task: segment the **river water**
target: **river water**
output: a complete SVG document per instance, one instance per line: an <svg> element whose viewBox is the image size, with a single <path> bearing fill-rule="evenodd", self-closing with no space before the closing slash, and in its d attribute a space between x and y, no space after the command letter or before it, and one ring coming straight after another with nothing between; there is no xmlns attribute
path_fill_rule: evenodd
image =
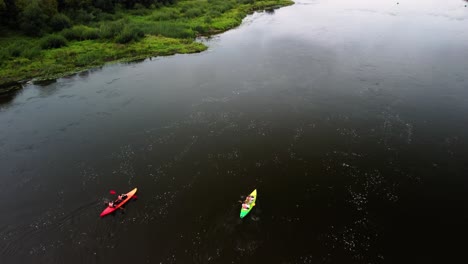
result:
<svg viewBox="0 0 468 264"><path fill-rule="evenodd" d="M205 41L210 49L204 53L148 59L143 62L113 65L68 77L46 85L29 85L11 98L3 98L0 104L0 263L256 263L449 263L463 258L468 219L468 47L468 9L465 1L451 0L374 1L298 0L295 5L267 13L257 13L248 17L240 27ZM99 218L104 202L115 197L108 191L126 192L138 186L138 197L113 215ZM256 188L258 192L257 205L245 219L239 219L239 200Z"/></svg>

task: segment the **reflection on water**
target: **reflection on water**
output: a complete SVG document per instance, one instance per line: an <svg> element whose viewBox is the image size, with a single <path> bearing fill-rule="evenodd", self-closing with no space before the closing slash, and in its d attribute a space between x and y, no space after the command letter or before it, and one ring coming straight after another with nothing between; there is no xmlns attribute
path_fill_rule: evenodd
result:
<svg viewBox="0 0 468 264"><path fill-rule="evenodd" d="M100 263L130 261L153 263L390 263L452 262L458 259L463 243L457 243L467 218L465 187L468 125L468 59L466 21L468 12L463 1L330 1L303 1L271 13L257 13L247 18L239 28L204 41L211 47L202 54L179 55L136 63L113 65L63 78L46 85L28 85L0 106L0 205L6 213L0 220L0 258L8 263L36 262L59 263ZM116 214L99 220L103 202L112 198L108 190L127 191L139 187L138 198ZM240 200L255 187L259 190L257 205L245 219L239 219Z"/></svg>

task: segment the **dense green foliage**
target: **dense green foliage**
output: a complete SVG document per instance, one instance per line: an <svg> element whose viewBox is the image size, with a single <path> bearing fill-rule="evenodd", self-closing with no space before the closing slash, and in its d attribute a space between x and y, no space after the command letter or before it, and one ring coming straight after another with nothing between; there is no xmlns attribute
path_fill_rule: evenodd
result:
<svg viewBox="0 0 468 264"><path fill-rule="evenodd" d="M0 84L38 76L53 76L83 68L99 65L109 61L128 60L153 56L180 53L199 52L206 49L204 45L194 41L195 36L212 34L224 31L239 25L244 17L252 11L292 4L291 0L179 0L176 4L171 0L6 0L0 0Z"/></svg>
<svg viewBox="0 0 468 264"><path fill-rule="evenodd" d="M71 25L71 20L65 15L61 13L57 13L51 18L50 23L52 30L57 31L64 30L62 29L69 28Z"/></svg>
<svg viewBox="0 0 468 264"><path fill-rule="evenodd" d="M66 39L71 41L74 40L82 41L85 40L91 40L100 38L100 34L98 29L82 25L78 25L68 29L63 30L61 33Z"/></svg>
<svg viewBox="0 0 468 264"><path fill-rule="evenodd" d="M28 4L20 15L20 19L19 20L21 29L27 34L31 36L41 36L47 27L47 21L48 17L47 16L39 5L38 1L34 0Z"/></svg>
<svg viewBox="0 0 468 264"><path fill-rule="evenodd" d="M46 49L50 49L59 48L67 45L67 41L63 36L54 34L52 34L45 37L41 40L41 48Z"/></svg>
<svg viewBox="0 0 468 264"><path fill-rule="evenodd" d="M98 20L100 14L104 12L113 13L117 10L129 9L134 14L146 15L152 12L146 8L153 8L175 3L175 0L0 0L0 26L6 26L17 29L18 25L27 34L34 36L41 35L39 34L50 29L64 28L63 24L69 24L69 20L68 16L74 21L80 23L87 23ZM57 13L61 15L56 17Z"/></svg>
<svg viewBox="0 0 468 264"><path fill-rule="evenodd" d="M140 29L136 27L129 26L125 26L122 30L117 36L116 38L116 42L119 43L123 44L128 43L132 41L137 41L142 38L144 37L144 32Z"/></svg>

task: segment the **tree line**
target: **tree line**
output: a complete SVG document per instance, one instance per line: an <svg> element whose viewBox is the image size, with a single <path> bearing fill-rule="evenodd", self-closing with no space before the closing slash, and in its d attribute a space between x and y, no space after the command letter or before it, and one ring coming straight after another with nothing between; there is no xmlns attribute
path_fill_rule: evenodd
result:
<svg viewBox="0 0 468 264"><path fill-rule="evenodd" d="M128 9L157 7L168 4L173 4L177 0L0 0L0 26L9 28L13 30L19 30L30 36L40 36L46 33L59 31L69 27L73 24L84 24L105 19L106 15L115 13L118 9Z"/></svg>

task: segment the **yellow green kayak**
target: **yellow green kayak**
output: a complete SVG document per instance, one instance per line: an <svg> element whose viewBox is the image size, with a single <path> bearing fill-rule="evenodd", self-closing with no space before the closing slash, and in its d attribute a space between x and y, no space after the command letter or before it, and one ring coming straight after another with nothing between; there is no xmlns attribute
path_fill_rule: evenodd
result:
<svg viewBox="0 0 468 264"><path fill-rule="evenodd" d="M246 216L252 209L255 205L255 204L257 197L257 190L255 189L248 197L247 195L246 199L242 205L240 213L240 218L242 218Z"/></svg>

